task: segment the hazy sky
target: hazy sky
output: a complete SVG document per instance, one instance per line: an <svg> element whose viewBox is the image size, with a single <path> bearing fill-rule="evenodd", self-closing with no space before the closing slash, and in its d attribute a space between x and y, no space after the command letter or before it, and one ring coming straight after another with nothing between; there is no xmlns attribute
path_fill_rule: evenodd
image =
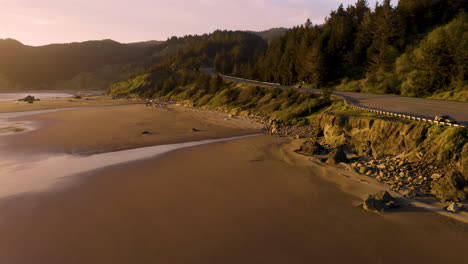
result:
<svg viewBox="0 0 468 264"><path fill-rule="evenodd" d="M357 0L0 0L0 38L13 38L30 45L41 45L51 43L62 43L95 39L113 39L120 42L131 42L147 40L164 40L173 35L180 36L188 34L196 34L207 33L217 29L244 30L262 30L274 27L290 27L304 23L308 17L315 23L322 23L324 19L332 9L336 9L341 2L345 5L354 4ZM372 8L377 0L368 0Z"/></svg>

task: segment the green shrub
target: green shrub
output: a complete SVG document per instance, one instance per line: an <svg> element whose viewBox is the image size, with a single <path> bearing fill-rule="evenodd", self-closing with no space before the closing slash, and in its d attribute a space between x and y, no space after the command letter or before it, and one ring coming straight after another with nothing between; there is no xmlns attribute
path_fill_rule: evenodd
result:
<svg viewBox="0 0 468 264"><path fill-rule="evenodd" d="M465 178L458 172L449 172L443 177L437 181L433 182L431 186L432 188L431 193L443 201L462 201L466 199L468 193L466 192L467 182Z"/></svg>

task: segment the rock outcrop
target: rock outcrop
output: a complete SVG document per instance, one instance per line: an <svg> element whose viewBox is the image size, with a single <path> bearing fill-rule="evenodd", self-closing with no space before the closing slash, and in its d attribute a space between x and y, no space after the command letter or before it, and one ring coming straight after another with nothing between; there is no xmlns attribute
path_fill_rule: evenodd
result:
<svg viewBox="0 0 468 264"><path fill-rule="evenodd" d="M308 140L301 145L298 151L299 153L307 155L320 155L325 154L327 153L327 149L317 142L317 140Z"/></svg>
<svg viewBox="0 0 468 264"><path fill-rule="evenodd" d="M342 162L346 163L350 162L349 161L344 150L344 146L342 145L341 145L330 152L329 157L328 155L327 163L337 164Z"/></svg>

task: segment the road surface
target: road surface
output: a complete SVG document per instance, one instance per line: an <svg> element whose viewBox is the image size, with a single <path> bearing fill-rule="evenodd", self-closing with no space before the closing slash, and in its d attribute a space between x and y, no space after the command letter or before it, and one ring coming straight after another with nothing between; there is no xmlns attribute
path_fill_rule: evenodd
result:
<svg viewBox="0 0 468 264"><path fill-rule="evenodd" d="M461 124L468 125L468 103L451 101L417 98L391 95L373 94L352 92L334 91L334 95L344 98L358 106L384 111L394 112L433 120L436 115L448 115ZM289 89L298 89L293 87L270 83L267 83L221 75L222 78L229 81L252 84L267 87L273 87ZM301 90L317 93L322 91L319 89L308 89L302 88ZM210 69L204 69L203 71L210 74L216 74Z"/></svg>

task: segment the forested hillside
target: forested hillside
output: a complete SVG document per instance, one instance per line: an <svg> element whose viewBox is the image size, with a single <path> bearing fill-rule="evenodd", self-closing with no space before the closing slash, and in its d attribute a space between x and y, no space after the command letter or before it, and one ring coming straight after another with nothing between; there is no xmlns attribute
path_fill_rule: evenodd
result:
<svg viewBox="0 0 468 264"><path fill-rule="evenodd" d="M390 93L424 97L433 96L460 99L467 96L466 67L468 46L467 41L467 15L462 11L467 7L466 0L401 0L393 5L387 0L371 8L365 0L358 0L355 4L345 7L341 5L330 14L323 25L313 25L309 20L304 24L289 30L284 36L272 41L267 51L254 65L248 64L237 66L232 72L220 71L244 77L290 85L303 82L313 87L335 86L339 89L381 93Z"/></svg>
<svg viewBox="0 0 468 264"><path fill-rule="evenodd" d="M284 35L289 30L286 28L281 27L279 28L272 28L267 30L261 31L246 31L252 33L261 37L269 43L270 43L274 40L275 40Z"/></svg>
<svg viewBox="0 0 468 264"><path fill-rule="evenodd" d="M71 89L87 90L92 89L104 89L113 83L126 80L143 72L153 71L150 69L164 65L173 69L196 69L200 66L209 66L214 65L223 72L232 72L235 65L254 63L257 58L267 50L267 42L261 37L252 33L240 32L217 31L211 34L199 36L186 36L181 38L173 37L163 42L153 41L127 44L123 44L110 40L85 42L81 43L58 44L36 47L27 46L15 40L10 39L0 40L0 90Z"/></svg>
<svg viewBox="0 0 468 264"><path fill-rule="evenodd" d="M144 72L128 80L112 85L107 92L114 96L130 96L135 95L139 96L154 97L165 94L196 81L198 85L193 87L190 93L196 93L200 96L210 88L210 77L198 71L202 67L212 67L213 65L219 70L223 72L233 72L238 65L252 65L260 56L266 52L268 46L265 40L255 34L239 31L216 31L213 33L200 36L188 36L181 38L174 37L168 40L169 47L178 47L167 56L160 62L155 64ZM200 91L192 90L194 89L200 89Z"/></svg>
<svg viewBox="0 0 468 264"><path fill-rule="evenodd" d="M91 41L81 43L57 44L35 47L24 45L16 40L8 39L2 39L0 43L0 90L43 89L52 89L56 88L71 89L80 85L82 89L103 89L111 83L125 79L134 74L139 67L144 67L144 63L147 62L147 66L155 62L150 60L151 55L164 48L160 45L148 44L122 44L111 40ZM87 83L80 83L86 78Z"/></svg>

